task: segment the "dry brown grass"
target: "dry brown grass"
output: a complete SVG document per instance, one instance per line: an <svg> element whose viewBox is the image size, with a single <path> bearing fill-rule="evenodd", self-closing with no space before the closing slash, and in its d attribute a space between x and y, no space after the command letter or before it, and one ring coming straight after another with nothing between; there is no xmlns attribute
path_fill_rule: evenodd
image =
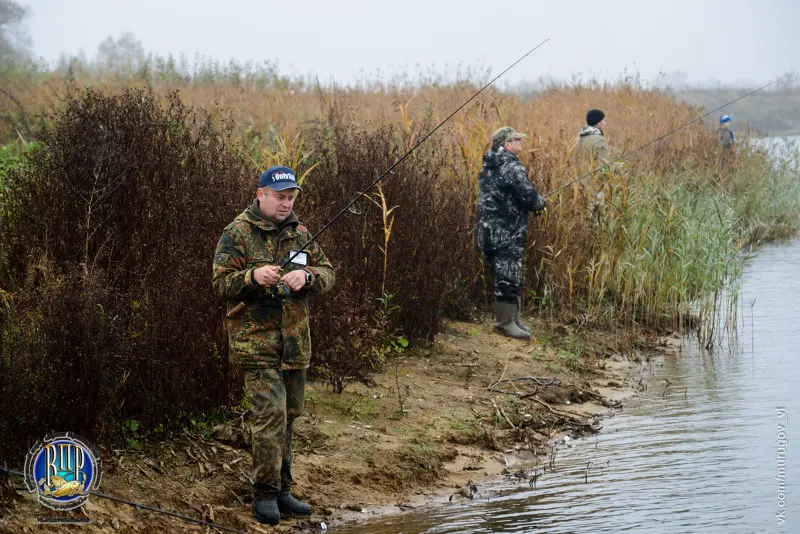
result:
<svg viewBox="0 0 800 534"><path fill-rule="evenodd" d="M407 285L407 259L415 257L415 224L431 210L411 209L422 198L433 197L433 210L449 210L439 246L449 257L447 272L437 272L448 287L442 303L448 310L465 310L485 298L486 278L472 244L473 213L477 187L477 177L492 130L507 124L531 135L522 157L534 185L542 192L552 191L590 169L586 164L571 163L572 148L589 108L603 108L610 123L606 132L615 158L697 117L702 111L663 93L628 84L553 87L529 99L489 89L453 118L387 181L383 192L387 206L395 206L391 236L378 232L359 253L367 265L379 264L382 275L381 294L369 294L369 299L414 290ZM31 135L24 125L34 128L36 113L54 106L84 83L113 94L131 85L148 85L160 99L178 90L182 101L197 108L214 109L238 131L253 161L262 167L278 163L294 165L313 190L323 191L324 200L297 206L306 221L317 229L353 197L348 195L373 179L477 90L472 84L424 85L418 88L327 88L203 82L190 84L146 83L111 77L64 79L54 74L34 79L19 78L8 82L0 103L6 110L4 136ZM725 186L741 166L720 164L720 150L713 131L699 122L636 154L623 171L597 174L549 199L548 215L533 221L526 264L528 295L541 305L570 312L587 309L595 319L609 301L628 310L654 303L644 294L652 281L632 289L619 265L624 261L621 234L632 223L627 208L634 190L645 181L660 192L659 181L680 180L685 187ZM587 192L604 190L608 204L615 205L601 231L586 222ZM372 163L362 155L343 167L342 154L371 136ZM437 170L426 183L408 177L408 166L432 166ZM363 228L382 228L381 210L367 210ZM417 324L394 320L406 336L415 337ZM346 230L333 228L326 240L339 240ZM668 195L662 195L663 211L671 215ZM678 298L655 300L673 309ZM649 222L634 229L644 235L651 231ZM407 306L420 300L412 293L404 302ZM338 188L327 183L331 180L348 183ZM633 245L644 248L650 246L642 239ZM660 309L647 316L657 322ZM433 330L426 328L420 337L429 337ZM639 208L649 200L639 197ZM425 269L419 261L412 269Z"/></svg>

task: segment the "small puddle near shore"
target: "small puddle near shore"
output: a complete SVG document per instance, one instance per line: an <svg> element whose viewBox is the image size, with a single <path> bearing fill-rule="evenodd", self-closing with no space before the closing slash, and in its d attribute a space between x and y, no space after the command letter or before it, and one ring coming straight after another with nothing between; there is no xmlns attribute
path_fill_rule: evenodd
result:
<svg viewBox="0 0 800 534"><path fill-rule="evenodd" d="M553 469L539 478L535 489L506 479L482 485L473 501L450 503L334 529L344 533L407 533L618 532L622 531L671 533L706 532L744 533L800 531L800 424L789 421L800 412L800 238L785 244L764 246L746 265L742 281L736 344L725 342L713 352L701 350L693 340L687 340L682 352L653 365L650 385L641 402L604 421L604 428L600 435L570 442L571 446L559 449Z"/></svg>

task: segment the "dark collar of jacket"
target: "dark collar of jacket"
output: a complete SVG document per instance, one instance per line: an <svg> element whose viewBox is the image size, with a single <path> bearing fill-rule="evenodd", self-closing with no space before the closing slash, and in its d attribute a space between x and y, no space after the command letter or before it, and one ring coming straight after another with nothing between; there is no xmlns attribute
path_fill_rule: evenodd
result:
<svg viewBox="0 0 800 534"><path fill-rule="evenodd" d="M591 135L597 135L604 136L602 130L593 126L585 125L581 130L579 134L580 137L583 137Z"/></svg>
<svg viewBox="0 0 800 534"><path fill-rule="evenodd" d="M293 230L301 223L292 210L287 219L280 223L276 223L265 218L260 213L259 208L258 199L254 199L253 203L243 212L236 219L242 220L267 232L277 231L281 231L289 229Z"/></svg>
<svg viewBox="0 0 800 534"><path fill-rule="evenodd" d="M505 164L510 162L519 161L518 157L504 148L505 147L501 145L495 149L490 149L484 156L483 162L485 167L489 169L498 168Z"/></svg>
<svg viewBox="0 0 800 534"><path fill-rule="evenodd" d="M519 161L518 156L511 152L506 150L504 146L499 146L497 152L497 154L503 163L510 161Z"/></svg>

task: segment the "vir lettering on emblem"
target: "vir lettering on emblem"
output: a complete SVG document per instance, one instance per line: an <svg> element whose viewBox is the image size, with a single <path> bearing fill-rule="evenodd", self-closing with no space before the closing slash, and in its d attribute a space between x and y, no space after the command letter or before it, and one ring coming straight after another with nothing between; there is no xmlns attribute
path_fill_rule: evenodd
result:
<svg viewBox="0 0 800 534"><path fill-rule="evenodd" d="M46 472L44 487L48 488L47 493L53 496L59 496L74 495L78 493L83 493L81 481L82 470L84 466L85 456L84 449L71 443L60 442L56 444L49 444L44 447ZM59 472L65 475L65 471L71 473L74 477L72 481L66 482Z"/></svg>

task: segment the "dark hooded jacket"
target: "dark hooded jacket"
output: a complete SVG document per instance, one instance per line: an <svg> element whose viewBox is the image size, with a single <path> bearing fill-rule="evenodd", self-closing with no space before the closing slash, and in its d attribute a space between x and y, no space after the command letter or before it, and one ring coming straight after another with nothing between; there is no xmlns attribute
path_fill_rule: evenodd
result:
<svg viewBox="0 0 800 534"><path fill-rule="evenodd" d="M488 150L483 159L483 166L478 178L479 188L476 216L476 246L480 252L500 252L524 249L527 239L529 213L543 210L545 205L544 197L539 194L528 178L527 172L515 155L508 151L502 146Z"/></svg>

